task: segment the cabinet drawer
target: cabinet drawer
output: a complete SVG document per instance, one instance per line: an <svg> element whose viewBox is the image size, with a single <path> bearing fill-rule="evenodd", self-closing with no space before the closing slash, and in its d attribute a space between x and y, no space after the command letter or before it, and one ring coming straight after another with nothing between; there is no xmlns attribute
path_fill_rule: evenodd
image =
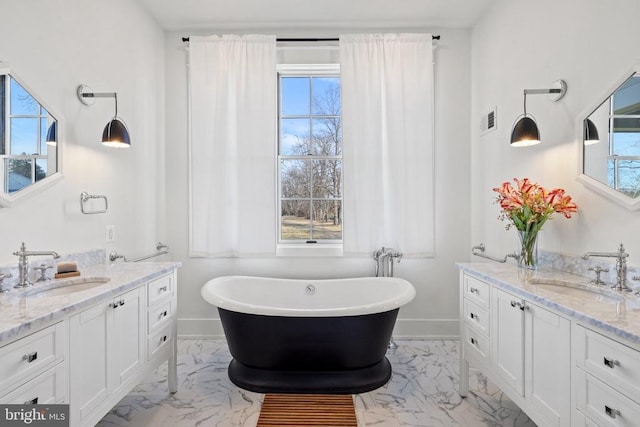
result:
<svg viewBox="0 0 640 427"><path fill-rule="evenodd" d="M464 295L467 299L471 300L476 303L480 306L484 308L489 308L489 304L490 286L486 283L472 277L465 275L464 278Z"/></svg>
<svg viewBox="0 0 640 427"><path fill-rule="evenodd" d="M489 335L489 316L488 311L480 307L476 304L466 299L464 301L464 315L465 323L470 326L476 329L483 334L487 336Z"/></svg>
<svg viewBox="0 0 640 427"><path fill-rule="evenodd" d="M465 347L466 354L469 355L479 363L489 363L489 341L487 337L477 332L477 331L465 324L464 329L464 340L463 344Z"/></svg>
<svg viewBox="0 0 640 427"><path fill-rule="evenodd" d="M172 295L173 291L173 275L167 275L148 283L148 306L150 307L154 305L160 301L164 299L168 299Z"/></svg>
<svg viewBox="0 0 640 427"><path fill-rule="evenodd" d="M173 310L173 300L167 300L160 303L153 307L148 310L148 332L151 333L166 323L172 318Z"/></svg>
<svg viewBox="0 0 640 427"><path fill-rule="evenodd" d="M619 426L630 427L637 426L640 419L640 405L619 393L592 376L581 371L578 375L578 407L583 411L587 418L591 420L600 426Z"/></svg>
<svg viewBox="0 0 640 427"><path fill-rule="evenodd" d="M154 334L148 337L148 359L151 359L157 353L168 346L172 339L172 326L174 326L170 323L164 327Z"/></svg>
<svg viewBox="0 0 640 427"><path fill-rule="evenodd" d="M63 325L59 323L0 348L0 390L9 390L57 363L64 359L64 341L65 335Z"/></svg>
<svg viewBox="0 0 640 427"><path fill-rule="evenodd" d="M63 403L67 400L65 394L65 387L66 373L64 368L64 364L60 363L47 371L2 397L0 401L5 404L50 404Z"/></svg>
<svg viewBox="0 0 640 427"><path fill-rule="evenodd" d="M583 327L577 327L577 349L576 353L577 365L581 367L587 372L600 379L622 393L631 397L640 403L640 352L633 349Z"/></svg>

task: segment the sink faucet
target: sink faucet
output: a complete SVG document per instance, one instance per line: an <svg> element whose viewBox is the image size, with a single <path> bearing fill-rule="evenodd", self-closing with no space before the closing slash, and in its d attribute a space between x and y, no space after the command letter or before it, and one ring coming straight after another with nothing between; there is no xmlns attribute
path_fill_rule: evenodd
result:
<svg viewBox="0 0 640 427"><path fill-rule="evenodd" d="M14 255L19 257L18 270L19 268L19 280L18 284L13 287L18 288L22 288L27 287L33 285L28 279L28 256L44 256L49 255L56 259L60 257L57 252L51 251L27 251L24 241L22 243L19 251L13 253Z"/></svg>
<svg viewBox="0 0 640 427"><path fill-rule="evenodd" d="M616 258L616 267L617 283L613 288L620 291L626 291L628 292L632 290L626 284L626 275L627 271L626 262L626 258L630 255L624 251L626 250L621 242L619 247L618 252L611 253L603 252L588 252L583 254L582 258L586 260L592 257L605 257Z"/></svg>

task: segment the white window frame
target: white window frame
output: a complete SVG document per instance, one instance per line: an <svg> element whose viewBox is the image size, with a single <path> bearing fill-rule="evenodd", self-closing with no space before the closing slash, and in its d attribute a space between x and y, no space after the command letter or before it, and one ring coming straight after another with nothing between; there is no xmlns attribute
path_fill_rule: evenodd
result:
<svg viewBox="0 0 640 427"><path fill-rule="evenodd" d="M278 97L277 120L278 122L276 139L277 143L276 169L277 173L276 180L276 195L277 199L276 226L277 233L276 252L277 256L309 257L328 256L342 256L343 252L343 240L320 240L314 243L281 240L281 204L282 200L281 193L281 178L280 167L282 158L294 158L289 156L281 157L279 152L280 136L280 92L278 92ZM340 76L340 68L339 64L278 64L277 69L278 82L281 76L287 77L298 76L311 76L315 77L330 76ZM340 200L344 207L343 195ZM343 223L342 235L344 238L344 225ZM340 194L344 195L343 188ZM341 161L343 156L338 156Z"/></svg>

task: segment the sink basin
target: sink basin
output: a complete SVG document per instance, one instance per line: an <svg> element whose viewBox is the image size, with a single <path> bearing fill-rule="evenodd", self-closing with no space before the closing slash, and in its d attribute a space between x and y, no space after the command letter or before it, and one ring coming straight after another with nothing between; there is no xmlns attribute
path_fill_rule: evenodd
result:
<svg viewBox="0 0 640 427"><path fill-rule="evenodd" d="M552 279L533 279L530 283L548 291L558 294L569 296L579 296L592 301L615 302L622 301L624 297L609 289L608 286L597 287L594 285L583 284L574 282Z"/></svg>
<svg viewBox="0 0 640 427"><path fill-rule="evenodd" d="M111 278L105 277L88 277L84 278L77 278L49 284L30 289L22 292L20 297L34 297L38 298L43 297L50 297L66 295L90 289L104 284L109 282Z"/></svg>

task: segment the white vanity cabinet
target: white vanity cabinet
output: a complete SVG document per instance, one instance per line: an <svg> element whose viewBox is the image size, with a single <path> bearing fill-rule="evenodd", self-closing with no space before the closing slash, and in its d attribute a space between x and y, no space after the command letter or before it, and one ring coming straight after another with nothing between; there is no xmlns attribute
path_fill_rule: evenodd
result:
<svg viewBox="0 0 640 427"><path fill-rule="evenodd" d="M83 310L69 318L70 344L70 414L71 426L93 426L136 385L165 361L169 362L168 373L169 391L176 392L176 323L175 312L176 296L175 292L176 276L175 271L139 287Z"/></svg>
<svg viewBox="0 0 640 427"><path fill-rule="evenodd" d="M640 351L578 325L575 329L574 343L575 347L576 369L574 384L576 399L576 409L573 426L581 426L597 425L602 426L637 426L640 421Z"/></svg>
<svg viewBox="0 0 640 427"><path fill-rule="evenodd" d="M70 417L73 423L79 420L82 425L107 398L112 395L136 373L144 359L144 322L145 310L141 289L137 288L107 301L102 302L69 318L70 342Z"/></svg>
<svg viewBox="0 0 640 427"><path fill-rule="evenodd" d="M460 391L463 396L468 392L468 370L469 362L494 382L540 426L569 426L571 410L571 360L570 321L564 317L471 276L461 273L461 302L464 317L461 323L461 384ZM480 322L464 310L477 295L470 295L471 285L488 298L484 306L489 316L489 327L486 335L478 334ZM477 353L482 353L483 357L479 358ZM481 345L483 339L488 342Z"/></svg>
<svg viewBox="0 0 640 427"><path fill-rule="evenodd" d="M0 348L0 402L9 404L46 403L68 403L67 380L67 331L65 322L60 322L39 331L10 343Z"/></svg>

